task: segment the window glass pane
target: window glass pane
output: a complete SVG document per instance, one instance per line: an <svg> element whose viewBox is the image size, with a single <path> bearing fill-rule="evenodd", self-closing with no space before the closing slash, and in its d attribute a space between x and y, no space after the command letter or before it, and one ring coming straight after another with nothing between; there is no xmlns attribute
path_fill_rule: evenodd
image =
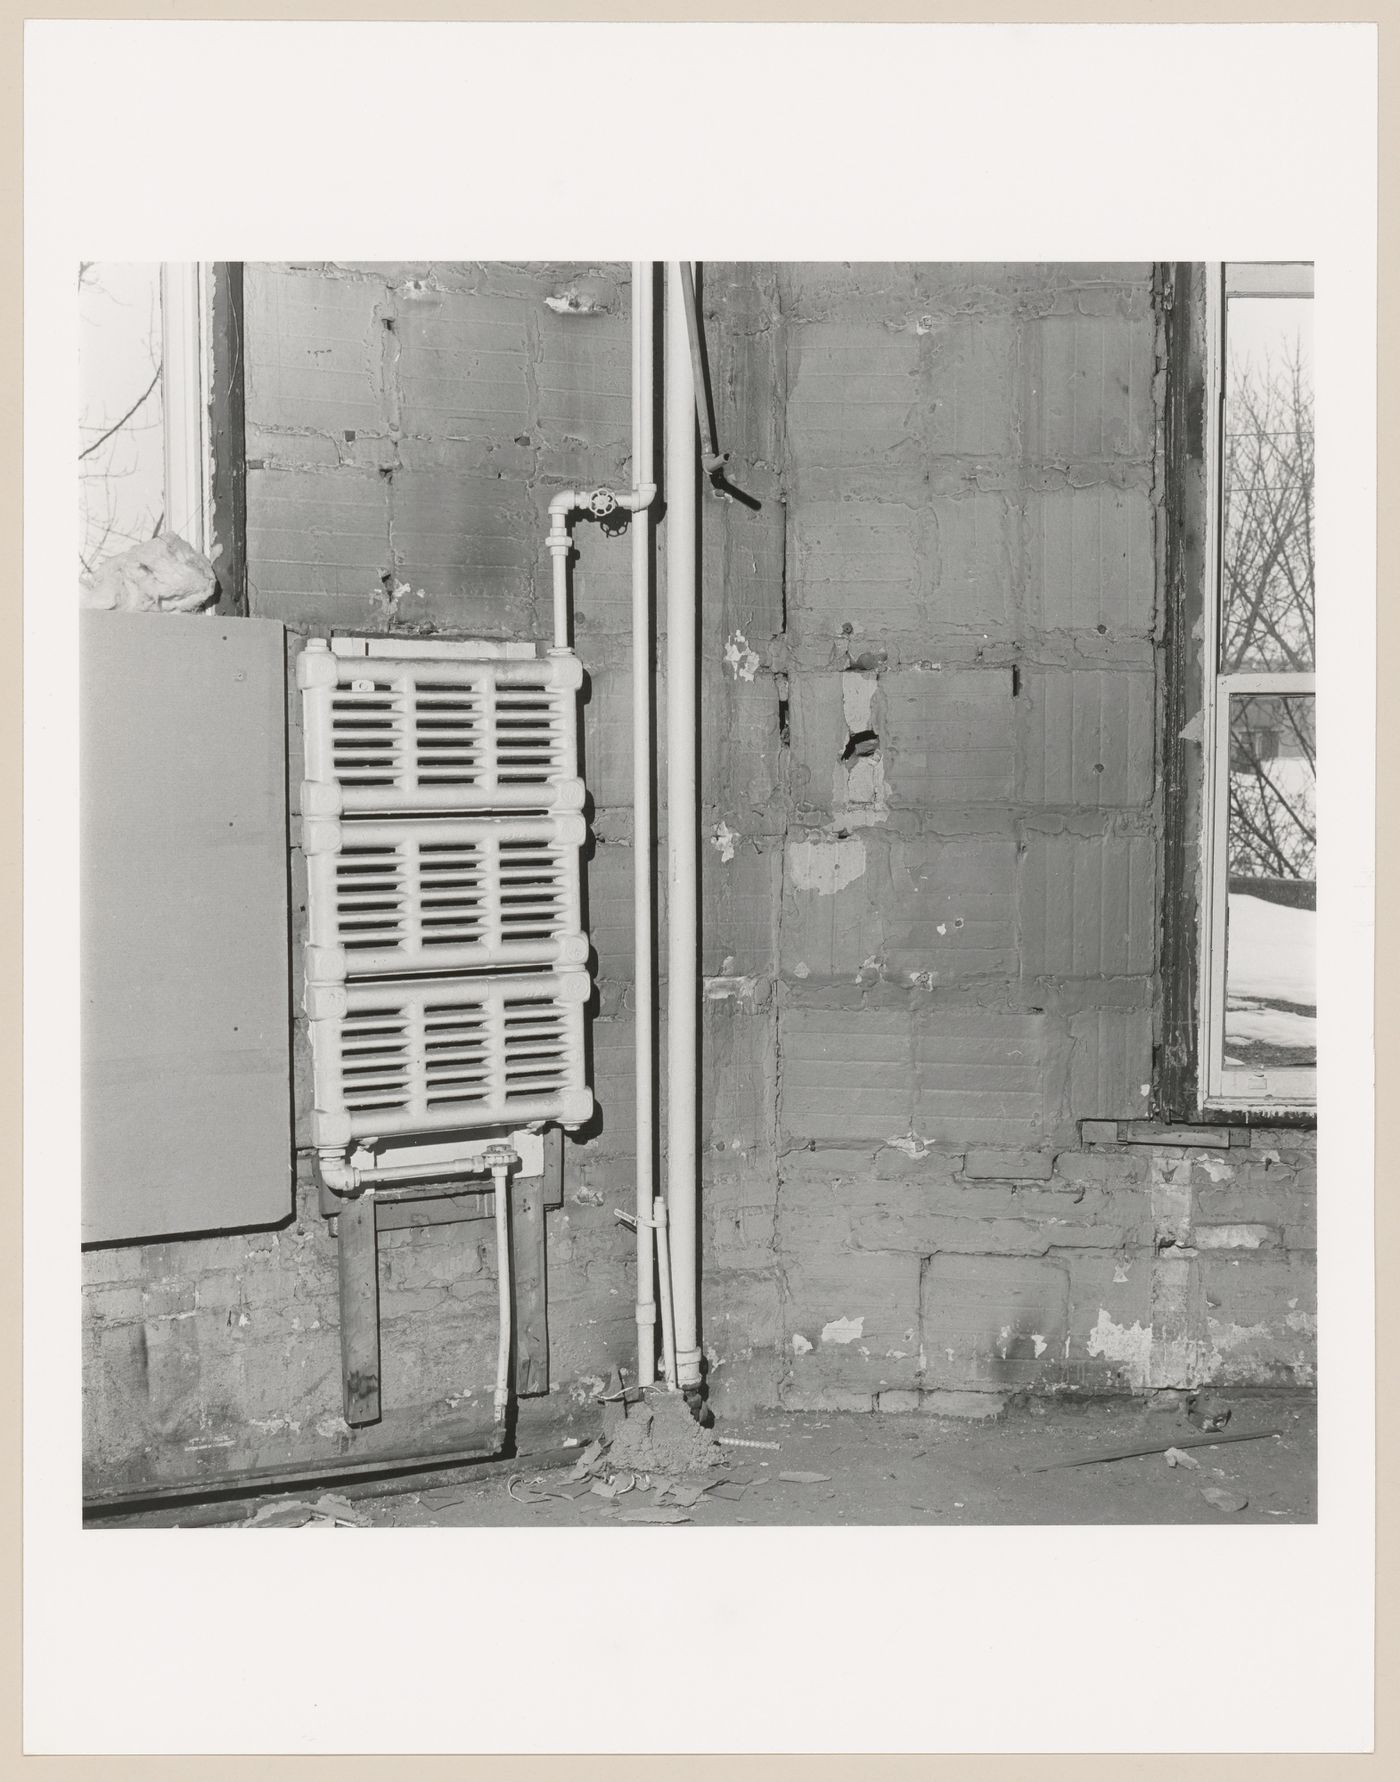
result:
<svg viewBox="0 0 1400 1782"><path fill-rule="evenodd" d="M164 525L165 493L160 266L155 263L85 263L79 271L80 389L79 443L80 549L83 570L92 571L107 557L155 537Z"/></svg>
<svg viewBox="0 0 1400 1782"><path fill-rule="evenodd" d="M1307 298L1231 297L1226 304L1226 326L1220 671L1309 670L1314 667L1313 443L1312 304Z"/></svg>
<svg viewBox="0 0 1400 1782"><path fill-rule="evenodd" d="M1314 700L1312 695L1231 695L1228 845L1228 895L1224 1069L1314 1068L1316 1064L1316 848Z"/></svg>

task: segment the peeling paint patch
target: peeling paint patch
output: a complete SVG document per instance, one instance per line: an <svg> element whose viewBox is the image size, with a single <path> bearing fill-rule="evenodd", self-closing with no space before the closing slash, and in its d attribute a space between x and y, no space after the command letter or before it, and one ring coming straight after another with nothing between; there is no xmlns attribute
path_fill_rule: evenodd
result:
<svg viewBox="0 0 1400 1782"><path fill-rule="evenodd" d="M1151 1206L1156 1236L1159 1243L1183 1244L1190 1238L1191 1189L1191 1166L1189 1161L1174 1162L1166 1159L1154 1160L1151 1184Z"/></svg>
<svg viewBox="0 0 1400 1782"><path fill-rule="evenodd" d="M742 1002L752 1002L759 982L756 974L711 977L704 980L704 993L707 1000L718 1001L733 998Z"/></svg>
<svg viewBox="0 0 1400 1782"><path fill-rule="evenodd" d="M886 1141L887 1145L901 1151L914 1160L919 1160L929 1155L932 1148L931 1144L911 1129L908 1134L891 1136Z"/></svg>
<svg viewBox="0 0 1400 1782"><path fill-rule="evenodd" d="M1217 1357L1248 1342L1269 1340L1273 1334L1267 1324L1244 1326L1208 1318L1207 1323L1210 1340Z"/></svg>
<svg viewBox="0 0 1400 1782"><path fill-rule="evenodd" d="M748 640L742 630L737 629L725 645L724 661L733 671L736 678L752 682L761 664L759 656L748 644Z"/></svg>
<svg viewBox="0 0 1400 1782"><path fill-rule="evenodd" d="M830 1321L823 1327L820 1340L824 1343L843 1345L857 1341L863 1334L863 1316L853 1319L843 1317Z"/></svg>
<svg viewBox="0 0 1400 1782"><path fill-rule="evenodd" d="M842 675L843 714L848 731L855 734L871 730L873 703L878 684L876 676L870 673L846 671Z"/></svg>
<svg viewBox="0 0 1400 1782"><path fill-rule="evenodd" d="M545 298L544 305L556 314L573 316L582 315L611 314L615 306L615 291L609 281L597 277L576 279Z"/></svg>
<svg viewBox="0 0 1400 1782"><path fill-rule="evenodd" d="M1219 1159L1203 1155L1198 1161L1198 1167L1206 1174L1213 1186L1223 1182L1233 1180L1235 1172L1233 1166Z"/></svg>
<svg viewBox="0 0 1400 1782"><path fill-rule="evenodd" d="M788 843L788 864L795 888L823 895L835 894L864 875L867 864L865 844L859 836L850 836L836 840L805 840Z"/></svg>
<svg viewBox="0 0 1400 1782"><path fill-rule="evenodd" d="M1152 1341L1152 1328L1135 1321L1130 1327L1117 1324L1105 1308L1100 1308L1096 1325L1088 1335L1086 1347L1089 1354L1122 1365L1127 1375L1129 1384L1136 1389L1145 1389L1149 1383Z"/></svg>
<svg viewBox="0 0 1400 1782"><path fill-rule="evenodd" d="M1311 1335L1315 1335L1317 1330L1317 1317L1312 1314L1291 1311L1285 1316L1284 1323L1290 1331Z"/></svg>
<svg viewBox="0 0 1400 1782"><path fill-rule="evenodd" d="M794 1353L799 1355L812 1352L814 1346L806 1337L799 1332L794 1332L791 1338L791 1345Z"/></svg>
<svg viewBox="0 0 1400 1782"><path fill-rule="evenodd" d="M719 852L722 862L727 863L733 860L735 852L735 845L737 838L737 832L731 830L722 819L711 838L711 844Z"/></svg>
<svg viewBox="0 0 1400 1782"><path fill-rule="evenodd" d="M889 809L883 757L878 753L838 762L834 770L833 787L833 812L852 827L868 827L887 822Z"/></svg>
<svg viewBox="0 0 1400 1782"><path fill-rule="evenodd" d="M1198 1226L1193 1234L1195 1245L1201 1250L1220 1249L1259 1249L1272 1235L1267 1226L1238 1224L1232 1225Z"/></svg>
<svg viewBox="0 0 1400 1782"><path fill-rule="evenodd" d="M284 1414L265 1419L250 1419L250 1426L266 1434L271 1434L285 1431L299 1434L301 1423Z"/></svg>
<svg viewBox="0 0 1400 1782"><path fill-rule="evenodd" d="M1037 1360L1045 1352L1048 1345L1043 1335L1037 1333L1032 1335L1031 1339L1034 1346L1034 1355Z"/></svg>

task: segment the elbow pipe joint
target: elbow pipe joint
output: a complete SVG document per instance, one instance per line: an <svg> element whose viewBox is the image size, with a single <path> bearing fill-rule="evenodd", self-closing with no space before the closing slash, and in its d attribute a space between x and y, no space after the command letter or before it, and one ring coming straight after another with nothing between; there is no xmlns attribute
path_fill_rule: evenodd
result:
<svg viewBox="0 0 1400 1782"><path fill-rule="evenodd" d="M548 508L551 524L551 541L556 533L567 532L567 517L574 511L582 512L594 518L606 518L620 506L630 506L628 499L620 496L605 485L589 490L565 490L553 497Z"/></svg>
<svg viewBox="0 0 1400 1782"><path fill-rule="evenodd" d="M361 1192L362 1185L359 1172L343 1154L323 1151L318 1154L318 1162L321 1179L329 1191L343 1198L353 1198Z"/></svg>

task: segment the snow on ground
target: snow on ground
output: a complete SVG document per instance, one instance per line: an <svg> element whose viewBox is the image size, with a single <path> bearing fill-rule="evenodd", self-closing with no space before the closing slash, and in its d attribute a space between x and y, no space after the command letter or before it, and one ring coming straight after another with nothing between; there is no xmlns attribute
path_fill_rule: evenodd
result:
<svg viewBox="0 0 1400 1782"><path fill-rule="evenodd" d="M1230 894L1228 904L1227 994L1231 1001L1239 998L1292 1003L1308 1007L1316 1007L1315 937L1317 912L1278 904L1248 895Z"/></svg>
<svg viewBox="0 0 1400 1782"><path fill-rule="evenodd" d="M1316 1018L1291 1012L1254 1006L1242 1009L1232 1006L1227 1009L1225 1028L1226 1043L1240 1045L1253 1043L1286 1048L1308 1048L1316 1045Z"/></svg>

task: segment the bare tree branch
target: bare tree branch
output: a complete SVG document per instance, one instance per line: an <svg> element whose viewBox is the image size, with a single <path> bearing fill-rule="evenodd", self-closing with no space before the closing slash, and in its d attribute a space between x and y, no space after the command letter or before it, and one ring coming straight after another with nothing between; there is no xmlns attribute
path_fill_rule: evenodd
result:
<svg viewBox="0 0 1400 1782"><path fill-rule="evenodd" d="M119 432L150 396L160 381L161 367L158 363L149 384L136 401L120 419L105 430L97 439L78 453L79 460L87 458L115 434Z"/></svg>

